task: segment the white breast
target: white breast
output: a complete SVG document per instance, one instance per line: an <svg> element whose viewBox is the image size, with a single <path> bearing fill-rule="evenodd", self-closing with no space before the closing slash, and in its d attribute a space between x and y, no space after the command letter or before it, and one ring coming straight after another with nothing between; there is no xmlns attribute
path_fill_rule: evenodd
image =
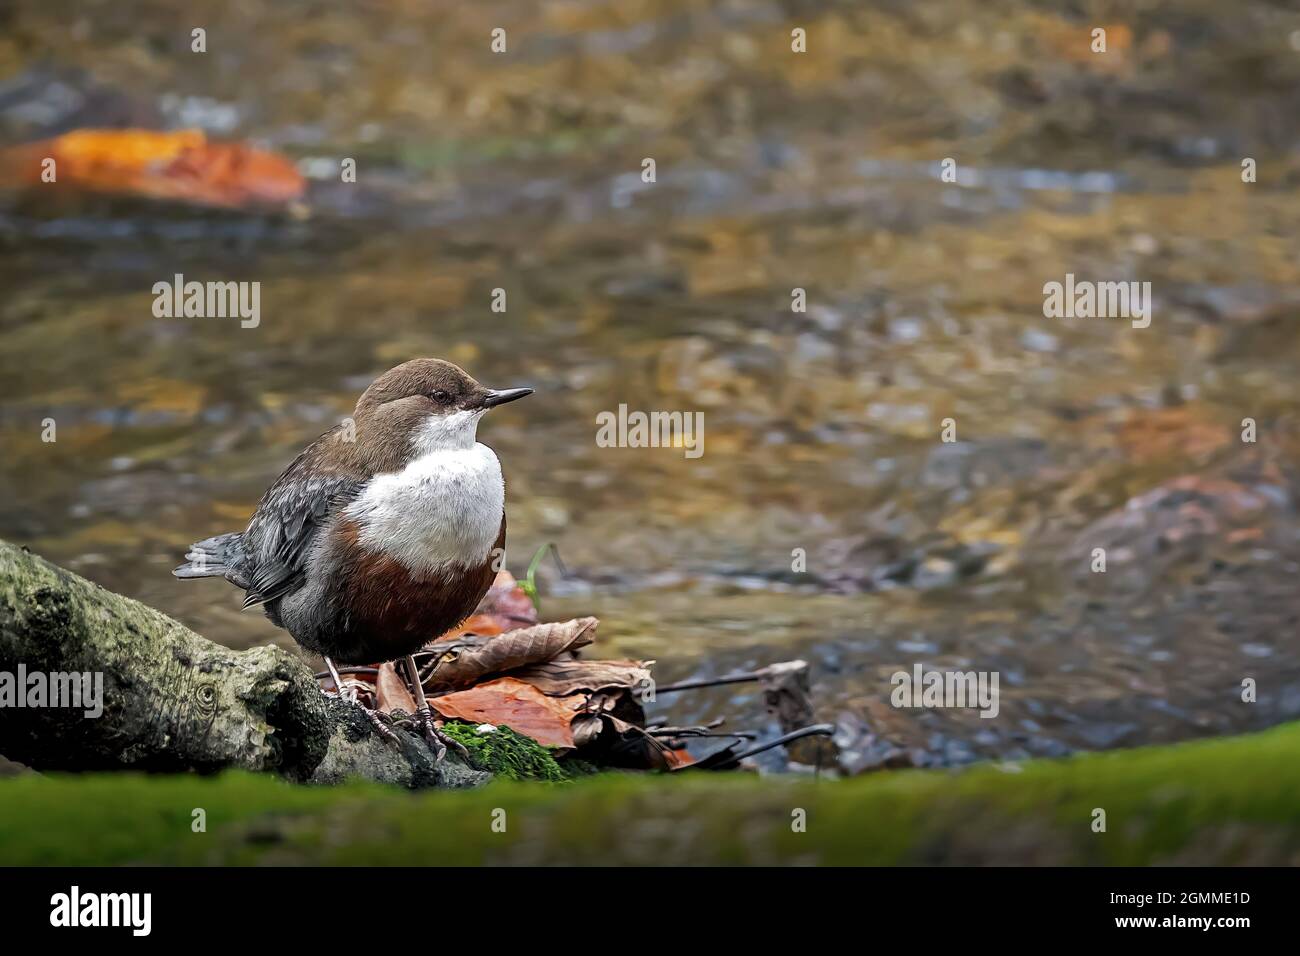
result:
<svg viewBox="0 0 1300 956"><path fill-rule="evenodd" d="M466 448L447 448L429 451L398 472L376 476L344 513L360 524L359 543L368 550L386 553L414 572L430 572L454 563L464 567L480 565L488 558L500 531L504 506L504 483L498 459L494 452L482 443Z"/></svg>

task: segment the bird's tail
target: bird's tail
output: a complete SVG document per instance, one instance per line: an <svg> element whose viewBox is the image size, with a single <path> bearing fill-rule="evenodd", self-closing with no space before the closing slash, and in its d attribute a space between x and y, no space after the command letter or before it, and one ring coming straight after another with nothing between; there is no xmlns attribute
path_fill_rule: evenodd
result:
<svg viewBox="0 0 1300 956"><path fill-rule="evenodd" d="M229 578L240 562L243 556L242 541L242 532L233 532L219 535L194 543L186 555L187 563L175 568L172 574L179 578L224 577Z"/></svg>

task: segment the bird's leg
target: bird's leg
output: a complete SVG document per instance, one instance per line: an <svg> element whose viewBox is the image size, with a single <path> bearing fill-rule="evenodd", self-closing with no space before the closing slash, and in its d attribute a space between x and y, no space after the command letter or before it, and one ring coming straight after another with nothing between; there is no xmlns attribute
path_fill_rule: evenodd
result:
<svg viewBox="0 0 1300 956"><path fill-rule="evenodd" d="M345 691L338 671L336 666L330 657L324 656L324 661L335 685L337 694L341 699L348 700L363 711L380 737L386 741L400 746L400 741L394 730L385 723L378 712L367 707L358 700L355 686Z"/></svg>
<svg viewBox="0 0 1300 956"><path fill-rule="evenodd" d="M448 745L462 757L468 759L468 751L461 743L443 732L435 726L430 705L427 700L419 675L419 671L413 656L409 654L405 659L405 668L417 707L416 715L425 737L434 753L436 762L440 762L445 756Z"/></svg>

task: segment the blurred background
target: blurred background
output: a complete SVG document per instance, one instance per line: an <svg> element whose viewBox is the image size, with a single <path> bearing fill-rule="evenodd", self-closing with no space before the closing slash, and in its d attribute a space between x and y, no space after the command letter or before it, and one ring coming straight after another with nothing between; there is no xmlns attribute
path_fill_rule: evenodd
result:
<svg viewBox="0 0 1300 956"><path fill-rule="evenodd" d="M819 718L836 722L845 771L1061 754L1249 730L1300 716L1297 333L1300 197L1300 10L1286 2L700 2L664 0L272 2L11 0L0 12L0 142L8 149L83 128L193 129L288 156L309 182L293 211L213 210L104 197L55 204L12 181L0 197L0 534L233 647L289 640L218 582L177 582L169 575L192 540L243 527L263 490L300 448L341 419L374 375L413 356L441 355L492 385L533 384L537 397L494 413L479 433L501 456L508 486L511 569L518 574L539 545L556 542L569 573L542 566L542 617L598 615L600 656L653 658L661 683L801 657L812 663ZM888 675L915 664L1001 673L1001 713L893 710ZM1115 319L1044 319L1042 286L1065 276L1152 282L1155 318L1145 331ZM618 407L705 412L705 454L596 447L595 416ZM261 282L261 322L154 318L152 286L178 272L188 279ZM755 690L744 685L662 697L657 710L676 723L728 715L728 726L770 728ZM958 443L938 441L943 418L956 419ZM1259 681L1258 703L1241 703L1243 678ZM341 159L356 159L357 183L339 182ZM1091 573L1092 548L1107 548L1107 573ZM1107 29L1107 54L1090 51L1092 28ZM807 30L808 53L791 53L793 28ZM507 290L508 313L490 311L494 287ZM807 313L791 312L793 288L807 289ZM1241 442L1244 417L1258 422L1258 443ZM207 30L207 53L191 52L193 28ZM956 160L958 182L940 181L942 159ZM42 419L57 421L57 443L41 442ZM657 183L640 181L645 157L657 161ZM807 573L791 572L794 548L806 549ZM1245 157L1257 160L1257 182L1241 182ZM489 49L496 27L506 29L507 53Z"/></svg>

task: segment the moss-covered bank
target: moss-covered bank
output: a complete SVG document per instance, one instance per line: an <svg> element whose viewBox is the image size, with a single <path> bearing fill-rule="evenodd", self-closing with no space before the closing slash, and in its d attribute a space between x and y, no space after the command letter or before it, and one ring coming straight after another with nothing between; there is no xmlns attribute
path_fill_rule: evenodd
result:
<svg viewBox="0 0 1300 956"><path fill-rule="evenodd" d="M1295 864L1300 858L1300 725L1293 724L1250 736L1030 763L1015 768L984 766L961 772L898 772L838 782L702 774L671 777L603 776L560 786L499 782L475 791L409 793L368 783L325 788L292 785L265 775L230 773L217 777L120 775L21 777L0 781L0 863L361 863L372 864L530 862L675 864L686 863L792 863ZM206 809L207 832L191 832L194 808ZM1106 811L1106 832L1093 832L1094 809ZM806 832L793 832L792 821L800 809L806 813Z"/></svg>

